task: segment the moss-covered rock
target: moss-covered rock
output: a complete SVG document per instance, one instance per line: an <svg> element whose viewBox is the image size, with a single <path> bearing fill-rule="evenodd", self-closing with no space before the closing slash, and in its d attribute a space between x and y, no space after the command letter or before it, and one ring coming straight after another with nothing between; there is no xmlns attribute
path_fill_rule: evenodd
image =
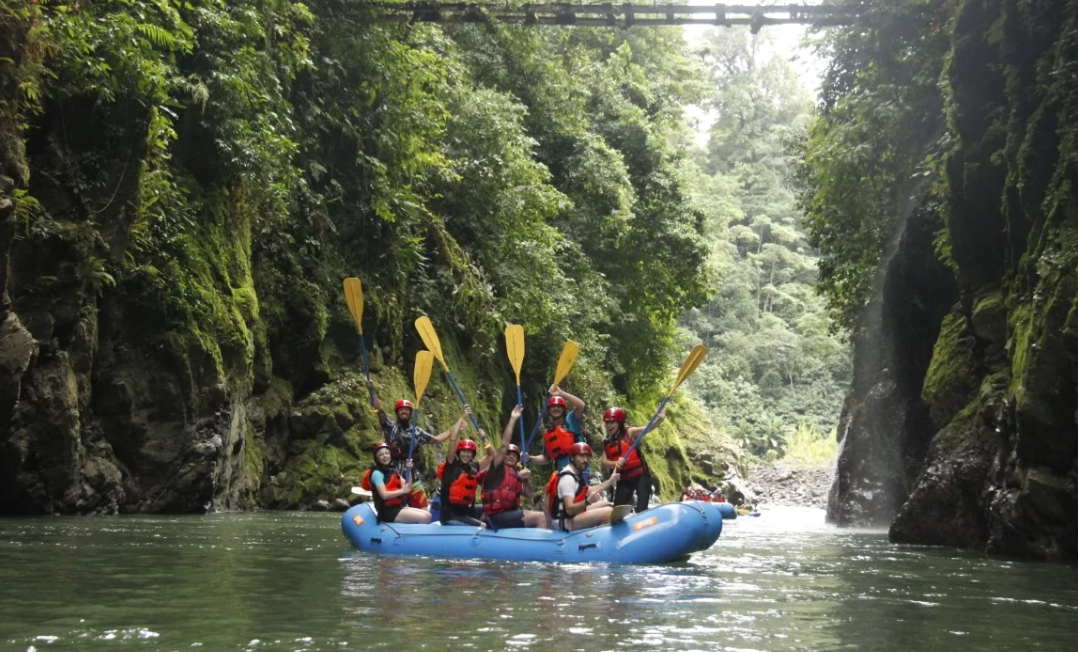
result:
<svg viewBox="0 0 1078 652"><path fill-rule="evenodd" d="M923 386L921 395L928 407L934 423L939 427L947 424L970 398L977 369L976 342L960 306L956 306L943 320Z"/></svg>

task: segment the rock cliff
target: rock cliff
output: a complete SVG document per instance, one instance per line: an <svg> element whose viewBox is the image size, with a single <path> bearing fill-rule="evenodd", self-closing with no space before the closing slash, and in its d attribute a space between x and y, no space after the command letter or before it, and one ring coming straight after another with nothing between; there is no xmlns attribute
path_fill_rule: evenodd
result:
<svg viewBox="0 0 1078 652"><path fill-rule="evenodd" d="M892 541L968 546L996 553L1051 560L1078 559L1078 300L1078 146L1078 4L1063 1L1028 3L1015 0L966 0L958 4L953 23L952 45L941 81L946 107L947 149L937 172L939 203L912 212L894 254L879 275L877 297L864 316L865 329L854 345L857 379L842 416L843 447L828 509L831 520L846 524L889 524Z"/></svg>

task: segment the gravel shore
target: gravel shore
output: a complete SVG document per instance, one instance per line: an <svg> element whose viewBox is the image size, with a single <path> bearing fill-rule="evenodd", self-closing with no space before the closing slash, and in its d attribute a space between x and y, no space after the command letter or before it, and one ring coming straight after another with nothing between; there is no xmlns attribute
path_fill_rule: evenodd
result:
<svg viewBox="0 0 1078 652"><path fill-rule="evenodd" d="M802 468L779 464L752 468L747 485L760 505L777 505L810 507L822 509L826 508L828 494L834 475L834 467L812 468Z"/></svg>

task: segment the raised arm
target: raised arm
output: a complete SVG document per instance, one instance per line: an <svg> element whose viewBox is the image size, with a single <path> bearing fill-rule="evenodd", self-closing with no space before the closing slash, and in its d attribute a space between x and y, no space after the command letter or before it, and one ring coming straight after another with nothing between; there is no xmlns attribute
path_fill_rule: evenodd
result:
<svg viewBox="0 0 1078 652"><path fill-rule="evenodd" d="M384 411L381 401L372 381L367 380L366 384L372 395L372 405L377 412L380 423L385 424L388 418Z"/></svg>
<svg viewBox="0 0 1078 652"><path fill-rule="evenodd" d="M583 400L563 390L557 385L552 385L547 392L552 396L559 396L564 399L568 404L572 406L576 419L581 420L586 406Z"/></svg>
<svg viewBox="0 0 1078 652"><path fill-rule="evenodd" d="M491 444L486 439L485 432L481 429L478 431L481 438L485 443L485 456L478 461L479 467L481 471L488 468L496 455L495 450Z"/></svg>
<svg viewBox="0 0 1078 652"><path fill-rule="evenodd" d="M646 426L635 426L627 428L627 433L634 441L643 433ZM666 408L664 407L656 416L652 429L657 428L664 420L666 416Z"/></svg>
<svg viewBox="0 0 1078 652"><path fill-rule="evenodd" d="M454 428L456 428L458 432L465 424L466 419L472 414L470 407L466 404L464 406L464 413L457 423L449 429L431 438L436 443L441 443L449 439Z"/></svg>
<svg viewBox="0 0 1078 652"><path fill-rule="evenodd" d="M460 419L448 432L448 450L446 454L446 465L451 464L456 458L456 449L460 431L463 426L463 419Z"/></svg>
<svg viewBox="0 0 1078 652"><path fill-rule="evenodd" d="M520 418L522 413L522 406L518 404L513 409L509 420L502 434L501 444L494 456L492 466L497 467L504 463L505 456L512 441L514 427Z"/></svg>

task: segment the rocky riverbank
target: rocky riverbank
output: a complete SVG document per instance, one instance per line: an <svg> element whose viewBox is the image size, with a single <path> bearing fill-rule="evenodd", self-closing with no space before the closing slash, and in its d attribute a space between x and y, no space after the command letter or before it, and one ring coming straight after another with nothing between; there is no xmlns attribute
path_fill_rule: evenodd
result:
<svg viewBox="0 0 1078 652"><path fill-rule="evenodd" d="M828 493L834 477L834 466L815 468L800 468L779 463L774 465L755 467L751 469L747 485L752 495L747 497L748 501L761 505L776 505L810 507L822 509L826 508Z"/></svg>

